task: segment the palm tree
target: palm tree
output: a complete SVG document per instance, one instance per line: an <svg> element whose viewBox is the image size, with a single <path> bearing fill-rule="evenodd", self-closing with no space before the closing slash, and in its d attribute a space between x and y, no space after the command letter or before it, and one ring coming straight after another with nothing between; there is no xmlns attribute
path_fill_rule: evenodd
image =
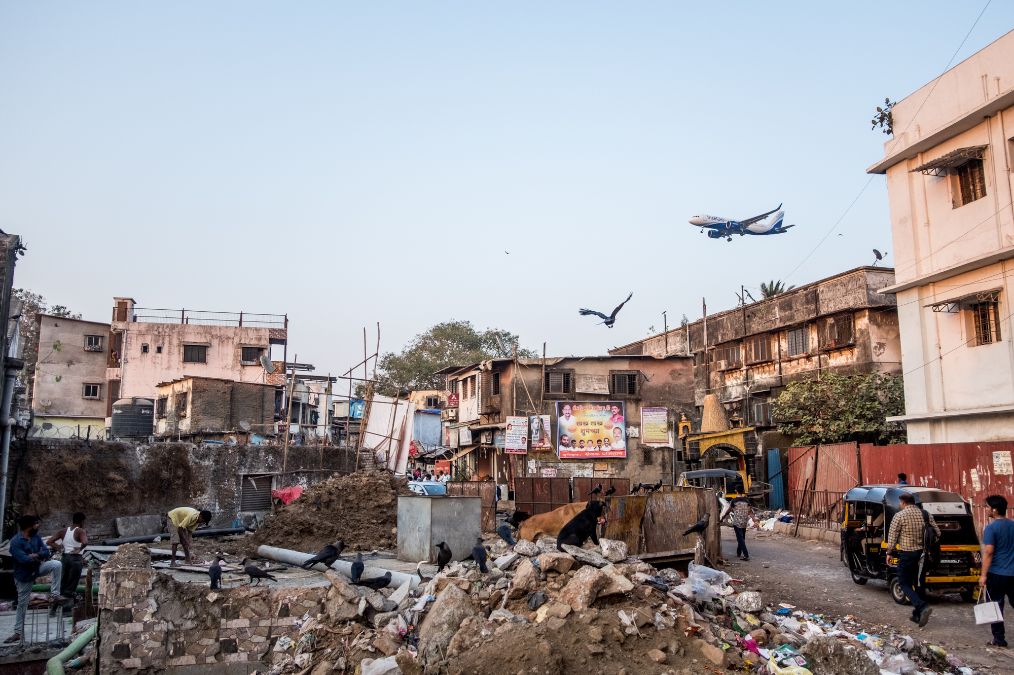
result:
<svg viewBox="0 0 1014 675"><path fill-rule="evenodd" d="M761 282L760 287L763 299L767 299L791 290L796 287L793 285L785 286L783 282L779 280L773 280L769 282Z"/></svg>

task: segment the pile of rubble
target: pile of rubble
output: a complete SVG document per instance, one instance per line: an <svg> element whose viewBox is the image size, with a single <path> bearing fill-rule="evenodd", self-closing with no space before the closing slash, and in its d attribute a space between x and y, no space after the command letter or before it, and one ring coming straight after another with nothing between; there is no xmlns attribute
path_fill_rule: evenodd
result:
<svg viewBox="0 0 1014 675"><path fill-rule="evenodd" d="M563 673L567 672L688 673L737 671L803 675L827 673L971 673L941 650L905 636L878 637L864 634L848 620L833 624L785 606L765 606L760 593L737 589L735 581L722 571L691 565L688 576L629 558L624 543L602 540L601 546L585 549L565 546L565 553L556 550L555 540L546 538L534 543L523 540L511 548L499 540L488 544L492 554L489 572L482 575L473 563L452 563L444 571L412 588L410 583L378 591L350 585L343 576L329 570L325 614L302 617L298 640L279 640L272 651L272 673L301 671L318 675L335 672L387 675L399 673Z"/></svg>
<svg viewBox="0 0 1014 675"><path fill-rule="evenodd" d="M257 546L265 545L302 550L318 550L325 545L341 538L350 550L388 549L396 546L397 496L410 494L406 479L393 477L390 473L369 471L345 475L336 475L305 490L299 498L267 517L247 543L250 551L255 551Z"/></svg>

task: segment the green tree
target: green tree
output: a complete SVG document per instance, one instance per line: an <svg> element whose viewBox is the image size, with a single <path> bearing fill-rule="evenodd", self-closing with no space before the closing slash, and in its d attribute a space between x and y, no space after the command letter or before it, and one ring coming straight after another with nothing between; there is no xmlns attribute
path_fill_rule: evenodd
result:
<svg viewBox="0 0 1014 675"><path fill-rule="evenodd" d="M517 335L502 329L476 330L469 321L453 321L441 322L413 338L400 353L387 352L380 358L377 379L377 390L384 395L395 395L403 389L443 389L445 385L444 376L434 375L438 371L450 365L465 365L493 358L506 358L512 356L516 347L519 357L531 358L537 356L534 351L518 347L519 339Z"/></svg>
<svg viewBox="0 0 1014 675"><path fill-rule="evenodd" d="M792 285L786 287L783 281L777 280L772 280L769 282L763 282L760 284L760 288L762 295L762 299L768 299L793 289L796 286Z"/></svg>
<svg viewBox="0 0 1014 675"><path fill-rule="evenodd" d="M886 417L904 414L903 380L901 376L872 373L861 375L843 375L829 372L822 375L819 380L795 381L786 386L774 403L773 413L780 432L795 438L797 442L803 445L852 441L883 444L900 443L906 439L904 424L888 422Z"/></svg>

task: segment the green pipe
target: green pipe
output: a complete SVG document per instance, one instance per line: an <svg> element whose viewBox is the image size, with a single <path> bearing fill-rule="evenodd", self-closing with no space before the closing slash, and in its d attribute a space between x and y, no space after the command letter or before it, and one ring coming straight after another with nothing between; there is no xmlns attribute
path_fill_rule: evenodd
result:
<svg viewBox="0 0 1014 675"><path fill-rule="evenodd" d="M51 588L50 584L35 584L32 588L32 592L37 593L45 593L49 592ZM84 585L79 585L76 589L76 593L84 593L85 589ZM98 586L97 584L92 587L92 594L95 595L98 593Z"/></svg>
<svg viewBox="0 0 1014 675"><path fill-rule="evenodd" d="M64 663L68 661L83 649L97 634L98 626L97 622L92 625L83 633L62 651L47 661L47 675L65 675Z"/></svg>

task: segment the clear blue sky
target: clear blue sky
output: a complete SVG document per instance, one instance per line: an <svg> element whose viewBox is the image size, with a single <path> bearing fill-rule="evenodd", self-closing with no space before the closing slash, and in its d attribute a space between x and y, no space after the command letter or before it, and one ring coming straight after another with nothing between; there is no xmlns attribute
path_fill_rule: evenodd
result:
<svg viewBox="0 0 1014 675"><path fill-rule="evenodd" d="M289 313L292 351L326 373L361 359L362 325L383 324L383 350L395 349L433 323L452 318L515 330L529 347L547 341L550 354L599 353L662 328L661 312L697 319L703 295L714 310L735 306L734 290L788 275L827 232L868 179L863 170L881 156L884 135L869 129L873 108L886 96L901 98L940 73L984 4L931 1L886 3L462 2L300 2L46 3L0 2L0 229L21 234L30 250L17 269L16 282L93 319L108 320L113 295L131 295L143 306ZM871 248L891 249L884 178L877 177L831 238L787 281L798 284L873 261ZM686 222L698 212L745 218L781 203L796 228L786 235L714 242ZM1014 27L1014 2L993 2L957 58L964 58ZM612 331L576 314L579 306L610 309L630 291L635 294Z"/></svg>

